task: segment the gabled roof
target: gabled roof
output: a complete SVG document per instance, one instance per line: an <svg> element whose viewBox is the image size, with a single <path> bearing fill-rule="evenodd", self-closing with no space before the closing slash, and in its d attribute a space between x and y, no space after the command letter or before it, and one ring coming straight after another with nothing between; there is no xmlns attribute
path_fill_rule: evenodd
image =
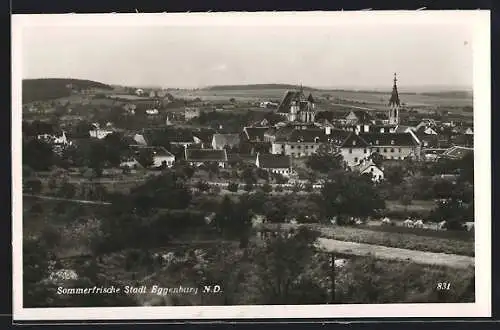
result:
<svg viewBox="0 0 500 330"><path fill-rule="evenodd" d="M359 136L371 146L415 146L419 144L411 133L360 133Z"/></svg>
<svg viewBox="0 0 500 330"><path fill-rule="evenodd" d="M357 165L351 167L352 170L359 171L361 174L372 167L375 167L381 171L382 171L371 159L370 160L363 162Z"/></svg>
<svg viewBox="0 0 500 330"><path fill-rule="evenodd" d="M259 163L259 167L261 168L268 169L275 169L290 168L291 166L291 159L290 157L286 155L268 154L258 154L257 157Z"/></svg>
<svg viewBox="0 0 500 330"><path fill-rule="evenodd" d="M342 142L341 147L348 148L364 148L369 146L369 143L367 142L358 135L352 132L351 132L347 138Z"/></svg>
<svg viewBox="0 0 500 330"><path fill-rule="evenodd" d="M278 107L278 113L289 113L290 111L290 106L293 100L294 101L306 101L305 95L304 95L302 91L287 91L280 104Z"/></svg>
<svg viewBox="0 0 500 330"><path fill-rule="evenodd" d="M297 129L293 127L288 126L280 129L276 132L276 141L279 142L325 142L328 140L324 130L319 128Z"/></svg>
<svg viewBox="0 0 500 330"><path fill-rule="evenodd" d="M394 131L394 133L405 133L410 129L412 129L412 127L404 125L398 125Z"/></svg>
<svg viewBox="0 0 500 330"><path fill-rule="evenodd" d="M215 145L221 147L228 146L232 147L239 144L240 142L240 135L238 134L213 134L213 142L215 142Z"/></svg>
<svg viewBox="0 0 500 330"><path fill-rule="evenodd" d="M220 150L208 149L185 149L185 155L186 161L197 162L211 162L209 161L218 162L225 162L228 160L226 151L224 149Z"/></svg>
<svg viewBox="0 0 500 330"><path fill-rule="evenodd" d="M159 146L153 146L133 145L128 146L135 152L137 153L141 150L150 150L155 156L170 157L175 157L173 154L168 151L163 147Z"/></svg>
<svg viewBox="0 0 500 330"><path fill-rule="evenodd" d="M266 133L269 129L269 127L244 127L244 132L246 136L246 137L249 141L253 141L258 140L263 141L264 137L264 133Z"/></svg>
<svg viewBox="0 0 500 330"><path fill-rule="evenodd" d="M353 110L349 112L346 117L350 115L350 113L353 113L356 117L360 123L368 123L372 121L373 119L372 115L367 112L368 111L360 110Z"/></svg>
<svg viewBox="0 0 500 330"><path fill-rule="evenodd" d="M442 156L455 159L460 159L464 157L468 154L473 152L473 148L469 148L460 146L454 146L446 150L442 155Z"/></svg>
<svg viewBox="0 0 500 330"><path fill-rule="evenodd" d="M195 131L193 132L193 136L194 136L201 140L202 142L207 143L211 143L211 142L213 138L214 132L213 130L206 129L204 130Z"/></svg>

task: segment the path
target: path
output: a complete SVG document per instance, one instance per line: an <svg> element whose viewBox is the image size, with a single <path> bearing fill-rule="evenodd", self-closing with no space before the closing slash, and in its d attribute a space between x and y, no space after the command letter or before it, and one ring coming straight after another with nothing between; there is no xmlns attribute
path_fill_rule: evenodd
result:
<svg viewBox="0 0 500 330"><path fill-rule="evenodd" d="M111 205L111 202L99 201L88 200L72 199L57 197L43 195L23 194L23 197L29 197L48 200L60 201L78 203L82 204L99 205Z"/></svg>
<svg viewBox="0 0 500 330"><path fill-rule="evenodd" d="M469 267L474 267L474 257L465 256L450 254L429 252L397 248L387 247L376 245L348 242L325 238L318 238L318 245L319 248L329 252L335 252L348 255L363 256L372 255L380 259L411 261L419 264L444 266L461 269Z"/></svg>

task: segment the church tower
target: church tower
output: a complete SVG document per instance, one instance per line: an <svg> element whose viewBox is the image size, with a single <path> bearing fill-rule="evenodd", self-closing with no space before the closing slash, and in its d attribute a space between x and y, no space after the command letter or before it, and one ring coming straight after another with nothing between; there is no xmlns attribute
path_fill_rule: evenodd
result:
<svg viewBox="0 0 500 330"><path fill-rule="evenodd" d="M400 101L397 88L397 77L395 72L394 74L394 81L393 88L390 100L389 101L389 124L394 125L398 125L399 123L399 119Z"/></svg>

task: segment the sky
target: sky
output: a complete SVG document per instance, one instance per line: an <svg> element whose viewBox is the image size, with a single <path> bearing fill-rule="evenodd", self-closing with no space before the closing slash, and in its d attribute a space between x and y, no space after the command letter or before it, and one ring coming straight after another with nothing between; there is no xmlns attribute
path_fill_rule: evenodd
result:
<svg viewBox="0 0 500 330"><path fill-rule="evenodd" d="M472 67L471 28L459 22L453 24L436 22L432 24L339 24L331 26L302 25L298 26L261 26L257 24L248 26L158 26L101 26L97 25L77 26L30 26L22 28L22 78L78 78L129 86L157 86L161 87L194 88L216 85L234 84L284 83L327 88L391 89L394 71L398 74L398 84L402 89L423 86L461 87L472 88Z"/></svg>

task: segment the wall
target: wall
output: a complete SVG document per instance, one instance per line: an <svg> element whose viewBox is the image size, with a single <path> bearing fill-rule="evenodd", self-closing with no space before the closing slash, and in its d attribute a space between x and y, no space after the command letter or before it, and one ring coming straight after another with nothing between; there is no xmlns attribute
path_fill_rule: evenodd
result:
<svg viewBox="0 0 500 330"><path fill-rule="evenodd" d="M321 143L308 142L310 143L286 142L284 143L272 143L271 153L276 154L283 154L288 155L294 157L298 157L309 156L317 151Z"/></svg>

